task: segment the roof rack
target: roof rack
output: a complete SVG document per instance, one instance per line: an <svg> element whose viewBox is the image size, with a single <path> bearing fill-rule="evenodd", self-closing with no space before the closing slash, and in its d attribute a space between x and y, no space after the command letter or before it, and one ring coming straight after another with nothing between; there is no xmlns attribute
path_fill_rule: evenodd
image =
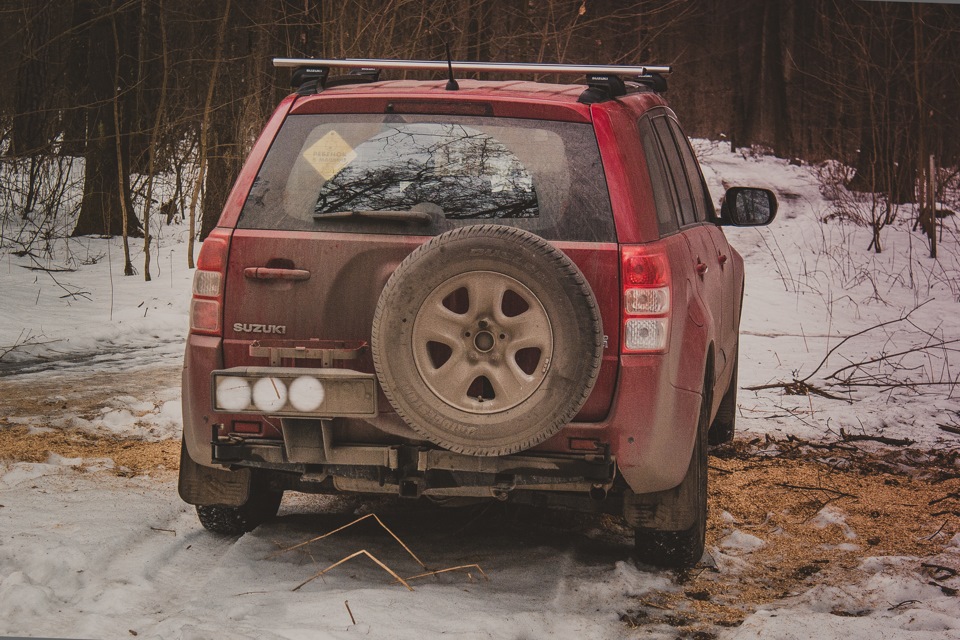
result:
<svg viewBox="0 0 960 640"><path fill-rule="evenodd" d="M666 91L665 76L671 73L671 67L664 65L584 65L541 63L507 63L464 61L442 61L375 59L320 59L274 58L273 63L276 68L296 68L293 79L295 85L300 87L299 93L320 91L333 84L326 78L331 68L362 69L361 73L351 76L338 78L339 84L351 82L373 82L379 76L373 72L385 69L411 70L480 72L578 75L587 76L589 87L580 98L584 102L595 102L625 94L624 80L647 86L658 92Z"/></svg>

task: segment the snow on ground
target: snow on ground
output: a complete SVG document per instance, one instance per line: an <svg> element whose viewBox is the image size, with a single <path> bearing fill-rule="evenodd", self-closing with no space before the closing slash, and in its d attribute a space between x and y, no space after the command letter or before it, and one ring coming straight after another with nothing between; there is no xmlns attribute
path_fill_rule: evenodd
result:
<svg viewBox="0 0 960 640"><path fill-rule="evenodd" d="M682 589L669 574L641 570L624 561L624 544L543 540L511 528L471 536L469 522L424 527L395 513L409 544L435 568L479 562L492 580L456 573L405 591L365 558L358 558L294 593L289 590L319 569L361 548L403 562L382 532L366 530L311 547L312 557L295 552L267 560L268 553L331 527L315 497L285 497L281 519L237 540L204 533L191 509L178 501L170 474L124 478L96 472L112 463L51 456L45 463L0 462L0 633L81 638L324 638L375 637L556 638L676 637L675 629L654 626L631 632L620 617L648 592ZM769 435L835 442L844 433L909 438L925 449L957 448L960 438L937 428L960 423L954 344L932 345L960 338L960 259L956 218L946 218L940 260L929 260L924 240L910 230L910 210L883 232L884 253L868 253L869 229L828 217L832 204L822 196L815 169L763 156L731 153L725 144L698 143L708 183L717 200L726 185L770 186L782 203L778 220L766 229L728 229L727 235L747 261L747 282L742 325L740 382L741 388L800 379L847 400L787 394L780 388L741 392L738 430L747 437ZM177 365L186 331L191 273L186 268L185 229L171 226L154 249L153 281L122 276L121 241L89 238L54 241L52 253L33 259L0 252L0 374L36 384L48 401L72 404L71 388L100 370L143 375ZM857 583L817 586L761 607L738 628L718 631L722 638L960 638L960 606L918 570L918 558L865 557ZM97 411L65 416L51 426L155 439L179 437L178 390L168 377L116 398ZM710 552L721 571L740 571L765 544L730 517L726 534ZM882 355L889 357L847 370L873 386L832 386L831 372ZM831 505L816 516L823 526L846 526L841 506ZM960 541L956 540L933 562L954 567L960 562ZM39 424L37 412L7 416L7 424ZM840 346L818 370L818 365L846 336L870 329ZM132 261L142 271L143 254L135 240ZM407 561L400 573L416 574L417 566ZM852 528L846 545L859 543ZM40 383L64 388L53 394Z"/></svg>
<svg viewBox="0 0 960 640"><path fill-rule="evenodd" d="M131 261L138 272L137 276L124 276L122 239L68 238L51 241L49 253L35 250L39 256L16 256L11 247L4 247L0 267L0 290L4 293L0 310L0 375L15 368L45 370L43 362L55 361L60 370L79 360L86 366L100 362L112 368L135 366L164 357L181 357L185 340L192 274L187 267L187 230L180 224L156 232L158 239L151 247L151 282L143 279L144 259L141 239L131 238Z"/></svg>
<svg viewBox="0 0 960 640"><path fill-rule="evenodd" d="M915 558L885 557L865 559L861 567L867 576L862 584L839 586L817 586L804 593L764 607L749 617L730 637L736 640L760 639L803 640L814 637L820 639L852 639L901 638L915 640L960 638L960 609L955 596L948 596L914 571ZM941 560L956 563L959 559L955 553Z"/></svg>
<svg viewBox="0 0 960 640"><path fill-rule="evenodd" d="M155 638L430 638L446 634L464 638L617 638L621 633L617 612L629 606L630 599L653 589L671 588L668 577L642 571L612 554L528 539L514 531L462 534L469 522L442 521L431 530L398 516L391 519L397 532L433 569L478 562L492 578L486 582L476 570L413 583L417 589L410 593L370 561L361 557L294 592L294 586L346 555L364 547L407 577L422 571L382 530L367 527L313 546L309 555L293 552L267 559L280 546L290 546L332 525L316 515L296 516L298 504L284 506L281 521L263 526L239 539L211 535L200 528L192 509L170 497L176 492L172 479L142 478L122 480L105 475L97 482L56 469L41 476L19 470L26 465L16 464L6 470L1 487L0 530L17 533L4 535L0 551L0 633L83 638ZM26 529L15 522L29 513L33 527ZM316 511L319 498L306 497L308 511ZM345 601L356 620L352 625Z"/></svg>
<svg viewBox="0 0 960 640"><path fill-rule="evenodd" d="M883 253L867 251L871 236L870 228L829 218L835 203L822 197L816 167L792 165L776 158L731 153L726 143L700 142L697 148L711 192L718 198L727 186L759 186L774 189L781 204L777 219L769 229L725 229L728 239L746 259L746 284L741 326L740 388L807 378L809 383L850 401L834 400L814 395L785 395L782 389L740 392L739 431L835 442L842 432L914 440L920 448L959 445L960 439L939 429L938 424L960 425L960 359L956 355L960 337L960 259L957 216L945 218L938 260L929 259L925 238L912 231L912 207L901 207L896 224L882 230ZM846 388L828 376L839 369L884 355L889 358L842 371L839 376L853 374L868 386ZM848 336L870 330L842 345L821 365L828 352ZM853 196L837 186L840 197L849 203ZM888 384L917 383L913 388L890 388ZM918 353L895 355L928 346ZM908 314L907 321L893 322Z"/></svg>

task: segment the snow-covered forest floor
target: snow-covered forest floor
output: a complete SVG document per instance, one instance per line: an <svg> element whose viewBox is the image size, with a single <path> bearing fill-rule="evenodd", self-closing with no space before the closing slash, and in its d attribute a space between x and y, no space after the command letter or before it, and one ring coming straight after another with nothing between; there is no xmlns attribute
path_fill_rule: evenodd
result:
<svg viewBox="0 0 960 640"><path fill-rule="evenodd" d="M629 535L616 519L514 509L501 505L445 511L388 500L368 503L288 494L278 520L238 539L207 534L176 494L180 418L178 378L192 275L186 267L185 228L163 227L150 282L123 276L120 239L54 239L33 255L17 255L12 245L0 252L0 634L88 638L342 638L353 637L586 638L960 638L960 551L960 426L960 224L955 216L945 217L939 259L933 260L907 206L882 233L883 253L868 252L871 231L852 220L870 207L822 178L837 167L796 166L771 157L730 152L725 144L700 142L698 148L715 201L729 185L765 186L777 191L781 206L777 221L764 229L728 229L727 235L746 260L747 281L742 324L738 438L711 455L711 522L703 565L692 572L657 572L628 562ZM415 581L412 594L366 558L356 558L294 592L292 588L338 560L363 548L405 577L420 569L395 541L369 521L305 548L274 556L270 554L369 513L375 513L433 569L478 563L489 580L473 569Z"/></svg>

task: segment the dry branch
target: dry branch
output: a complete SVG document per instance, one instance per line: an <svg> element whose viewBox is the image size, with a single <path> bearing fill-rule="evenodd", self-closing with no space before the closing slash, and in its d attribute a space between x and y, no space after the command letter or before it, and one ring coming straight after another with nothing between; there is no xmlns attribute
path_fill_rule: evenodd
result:
<svg viewBox="0 0 960 640"><path fill-rule="evenodd" d="M434 571L431 571L413 576L407 578L408 582L412 580L441 574L453 571L464 570L475 568L485 580L489 581L489 578L478 564L471 564L467 565L462 565ZM470 575L468 571L468 577Z"/></svg>
<svg viewBox="0 0 960 640"><path fill-rule="evenodd" d="M361 517L328 533L277 551L265 557L265 559L269 559L282 553L302 547L330 536L361 522L369 518L373 518L388 534L395 539L420 566L426 570L428 568L412 551L408 546L381 521L377 515L372 513Z"/></svg>
<svg viewBox="0 0 960 640"><path fill-rule="evenodd" d="M956 426L943 424L941 423L937 423L938 428L941 430L952 433L960 435L960 427Z"/></svg>
<svg viewBox="0 0 960 640"><path fill-rule="evenodd" d="M21 348L32 346L38 346L50 344L61 341L58 339L39 341L32 333L28 333L24 338L24 334L27 330L25 329L21 331L13 345L0 345L0 361L9 354Z"/></svg>
<svg viewBox="0 0 960 640"><path fill-rule="evenodd" d="M958 386L959 380L930 380L912 381L900 379L892 374L872 374L863 370L870 365L885 365L901 373L913 372L925 367L921 366L910 368L898 360L914 354L929 354L932 350L957 351L950 346L960 343L960 339L938 340L892 353L885 353L855 362L850 362L825 376L826 386L847 389L858 387L878 388L885 391L901 388L916 390L921 387ZM831 355L849 340L879 328L904 321L934 339L933 334L922 329L909 319L910 315L929 302L928 300L895 319L882 322L847 336L830 349L814 370L802 378L748 387L744 389L755 391L780 388L788 395L816 395L830 399L852 402L850 398L835 395L811 383L810 379L821 370ZM873 440L899 446L913 444L909 439L900 440L869 436L850 436L850 440Z"/></svg>
<svg viewBox="0 0 960 640"><path fill-rule="evenodd" d="M795 379L789 382L781 382L749 387L744 388L748 390L760 390L778 388L782 388L787 395L801 395L805 396L814 395L818 395L830 399L849 401L848 399L831 394L803 380Z"/></svg>
<svg viewBox="0 0 960 640"><path fill-rule="evenodd" d="M833 494L838 498L843 497L858 499L858 496L837 490L819 486L814 486L794 485L786 483L777 483L777 486L790 489L812 491L821 491Z"/></svg>
<svg viewBox="0 0 960 640"><path fill-rule="evenodd" d="M41 271L51 273L67 273L74 272L77 270L74 268L66 267L60 268L48 267L36 266L18 265L22 268L32 271Z"/></svg>
<svg viewBox="0 0 960 640"><path fill-rule="evenodd" d="M269 559L283 553L300 548L325 538L367 519L372 518L403 547L403 548L426 572L404 579L365 549L362 549L347 556L326 568L318 572L308 579L296 586L293 590L294 592L338 566L358 556L363 555L369 558L412 592L412 588L407 581L449 572L461 570L476 569L485 580L490 580L478 564L460 565L453 567L431 571L412 551L406 544L383 523L377 515L370 513L332 531L289 547L283 548L268 555L263 559ZM468 576L472 579L472 575L468 571ZM345 603L349 612L349 606Z"/></svg>
<svg viewBox="0 0 960 640"><path fill-rule="evenodd" d="M938 580L944 580L958 575L958 570L942 565L931 563L921 563L920 567L932 570L934 578Z"/></svg>
<svg viewBox="0 0 960 640"><path fill-rule="evenodd" d="M908 438L904 438L900 439L883 436L877 436L862 434L850 434L841 428L840 431L841 438L844 442L867 441L871 441L894 446L910 446L916 442Z"/></svg>
<svg viewBox="0 0 960 640"><path fill-rule="evenodd" d="M801 382L806 382L816 374L824 365L832 354L848 341L871 331L875 329L906 320L913 313L931 301L931 298L916 306L904 315L900 316L899 318L879 323L863 330L847 336L831 348L817 366L811 373L801 380Z"/></svg>
<svg viewBox="0 0 960 640"><path fill-rule="evenodd" d="M362 549L340 560L321 571L315 574L310 578L296 586L292 591L297 591L302 587L336 567L358 556L363 555L369 558L398 581L406 587L410 592L414 590L408 583L385 564L367 551Z"/></svg>

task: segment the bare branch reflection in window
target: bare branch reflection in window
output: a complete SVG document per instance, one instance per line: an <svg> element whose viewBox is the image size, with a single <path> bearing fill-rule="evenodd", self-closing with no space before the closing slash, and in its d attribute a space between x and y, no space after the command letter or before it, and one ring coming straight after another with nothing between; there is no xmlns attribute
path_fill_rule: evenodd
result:
<svg viewBox="0 0 960 640"><path fill-rule="evenodd" d="M531 176L515 155L501 143L489 135L459 124L412 123L408 124L385 124L383 130L355 148L356 158L322 186L314 210L316 214L355 210L407 210L421 204L430 203L441 208L449 219L533 218L539 215L537 196Z"/></svg>

